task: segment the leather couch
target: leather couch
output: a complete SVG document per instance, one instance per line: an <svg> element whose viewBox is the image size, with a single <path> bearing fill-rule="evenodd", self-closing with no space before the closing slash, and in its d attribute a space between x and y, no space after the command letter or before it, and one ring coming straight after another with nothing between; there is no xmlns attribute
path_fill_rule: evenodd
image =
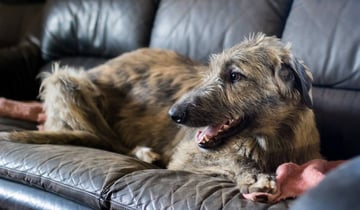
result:
<svg viewBox="0 0 360 210"><path fill-rule="evenodd" d="M52 61L58 61L62 64L90 68L120 54L142 47L162 48L174 50L200 61L206 63L210 54L218 52L239 42L251 33L260 32L280 37L286 42L291 42L295 55L305 61L312 71L314 76L313 99L317 123L321 136L322 155L330 160L349 159L360 154L360 35L359 15L360 2L356 0L274 0L260 1L238 0L93 0L49 0L41 4L40 19L35 19L34 28L18 42L10 46L0 48L0 96L20 100L35 99L39 84L36 75L42 71L50 71ZM243 199L235 184L223 178L192 174L187 172L165 170L124 155L84 147L20 144L0 141L0 209L288 209L293 204L291 199L275 204L257 203ZM35 124L10 119L0 118L0 130L36 129ZM25 0L21 6L27 3L30 7L33 2ZM0 33L4 33L7 29L1 28Z"/></svg>

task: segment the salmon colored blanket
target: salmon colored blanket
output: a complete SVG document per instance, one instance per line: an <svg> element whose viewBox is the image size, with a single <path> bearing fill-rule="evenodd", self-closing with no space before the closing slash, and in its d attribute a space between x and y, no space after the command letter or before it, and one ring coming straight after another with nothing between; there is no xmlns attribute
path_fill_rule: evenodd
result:
<svg viewBox="0 0 360 210"><path fill-rule="evenodd" d="M264 193L257 192L257 193L244 194L243 196L247 199L255 201L265 201L269 203L275 203L281 200L288 198L294 198L299 196L308 190L314 187L324 178L326 173L343 163L346 162L342 160L336 161L328 161L320 159L314 159L302 165L300 165L293 163L285 163L281 165L277 168L276 174L276 178L277 190L274 194Z"/></svg>

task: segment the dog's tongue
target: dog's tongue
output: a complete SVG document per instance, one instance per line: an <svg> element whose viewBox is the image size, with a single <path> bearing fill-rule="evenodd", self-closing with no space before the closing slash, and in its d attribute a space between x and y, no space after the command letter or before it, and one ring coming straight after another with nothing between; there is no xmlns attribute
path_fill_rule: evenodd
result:
<svg viewBox="0 0 360 210"><path fill-rule="evenodd" d="M217 125L208 126L203 130L199 130L197 134L196 139L197 143L200 143L204 141L205 137L208 137L206 138L211 139L212 137L217 135L220 129L223 124L219 124Z"/></svg>

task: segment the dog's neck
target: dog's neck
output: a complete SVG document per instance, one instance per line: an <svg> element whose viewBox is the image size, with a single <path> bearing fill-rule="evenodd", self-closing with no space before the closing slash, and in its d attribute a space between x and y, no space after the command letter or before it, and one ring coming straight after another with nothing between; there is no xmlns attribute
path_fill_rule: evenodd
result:
<svg viewBox="0 0 360 210"><path fill-rule="evenodd" d="M295 162L300 164L314 158L320 158L319 150L319 135L315 123L313 111L307 108L304 108L288 114L277 115L273 119L266 117L260 120L255 119L249 122L249 126L243 131L243 134L249 137L245 139L252 139L252 153L243 154L258 163L261 169L265 171L274 171L279 164L286 162ZM264 119L270 119L264 123Z"/></svg>

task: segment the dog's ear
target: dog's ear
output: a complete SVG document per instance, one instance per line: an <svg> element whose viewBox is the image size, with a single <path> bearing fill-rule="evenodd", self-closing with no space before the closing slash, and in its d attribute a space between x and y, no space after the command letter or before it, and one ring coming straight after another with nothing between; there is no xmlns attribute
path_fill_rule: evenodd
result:
<svg viewBox="0 0 360 210"><path fill-rule="evenodd" d="M313 106L312 95L311 90L312 92L312 75L310 71L308 69L302 62L295 58L290 61L290 62L282 64L281 68L278 72L278 78L280 78L285 85L286 86L286 90L282 90L282 91L286 96L286 92L293 90L295 88L299 91L303 102L310 108L314 107Z"/></svg>

